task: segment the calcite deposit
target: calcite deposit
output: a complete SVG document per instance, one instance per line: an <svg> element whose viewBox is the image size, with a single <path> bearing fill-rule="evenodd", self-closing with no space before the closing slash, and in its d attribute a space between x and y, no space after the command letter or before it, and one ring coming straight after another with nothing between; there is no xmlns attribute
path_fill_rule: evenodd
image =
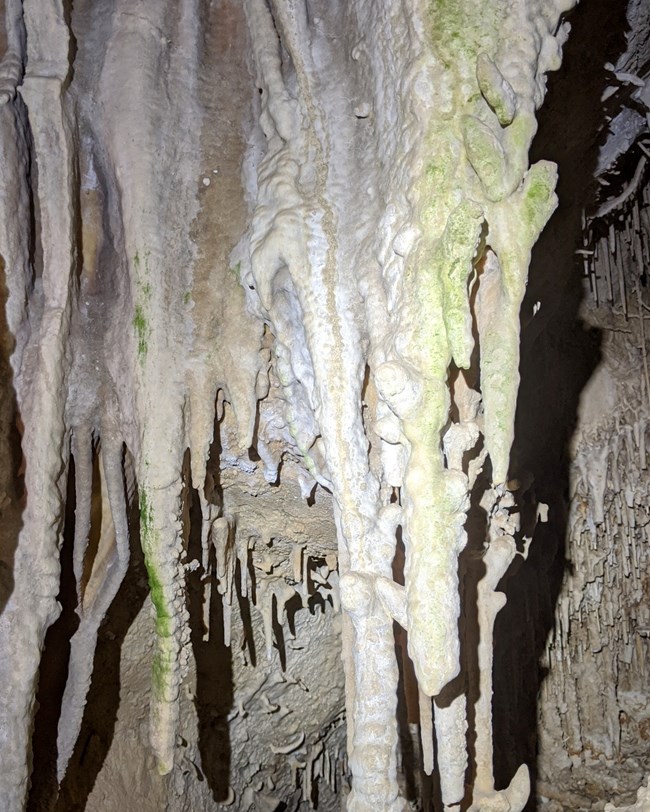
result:
<svg viewBox="0 0 650 812"><path fill-rule="evenodd" d="M7 0L0 4L0 255L4 296L5 435L11 471L0 621L0 806L4 809L127 809L213 810L346 809L350 812L521 810L534 801L528 763L519 762L504 782L495 767L494 654L507 581L527 560L537 525L548 519L530 484L510 477L520 371L520 320L533 248L558 204L556 164L529 156L549 72L559 70L574 0L75 0ZM614 413L625 375L604 365L585 390L574 441L570 529L576 565L559 597L554 636L549 638L543 701L545 745L548 751L577 735L581 752L603 733L601 716L584 735L573 718L578 684L553 676L602 651L602 628L617 612L600 598L612 578L626 578L616 589L640 607L626 634L626 656L607 660L620 676L645 667L644 560L645 429L650 391L640 274L648 257L645 147L628 189L600 198L584 219L584 256L597 308L607 299L640 341L644 385L626 400L633 418ZM606 722L604 753L624 723L617 698L601 692Z"/></svg>

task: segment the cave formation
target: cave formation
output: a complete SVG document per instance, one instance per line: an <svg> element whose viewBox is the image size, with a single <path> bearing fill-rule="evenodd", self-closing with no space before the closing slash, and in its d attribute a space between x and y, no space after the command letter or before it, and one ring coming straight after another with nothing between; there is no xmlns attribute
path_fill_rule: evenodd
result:
<svg viewBox="0 0 650 812"><path fill-rule="evenodd" d="M650 182L650 8L642 0L323 0L3 0L0 4L0 263L2 387L0 401L0 808L5 812L288 810L497 812L650 809L648 505Z"/></svg>

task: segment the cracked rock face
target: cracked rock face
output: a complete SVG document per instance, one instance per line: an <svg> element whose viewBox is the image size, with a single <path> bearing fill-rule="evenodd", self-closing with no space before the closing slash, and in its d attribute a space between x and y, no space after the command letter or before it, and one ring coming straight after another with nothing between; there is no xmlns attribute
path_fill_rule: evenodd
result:
<svg viewBox="0 0 650 812"><path fill-rule="evenodd" d="M523 811L530 797L529 764L518 762L504 781L494 775L493 656L505 576L524 565L538 521L547 519L529 484L509 477L519 381L520 314L533 247L557 205L555 163L528 157L549 72L559 68L573 0L314 1L218 0L4 0L0 42L0 248L4 318L1 363L10 382L3 405L7 454L21 469L6 484L7 520L0 639L0 793L7 810L36 809L305 809L394 812L411 808ZM607 498L607 444L597 445L582 480L598 527L625 508ZM583 446L594 446L585 421ZM618 397L605 375L602 390Z"/></svg>

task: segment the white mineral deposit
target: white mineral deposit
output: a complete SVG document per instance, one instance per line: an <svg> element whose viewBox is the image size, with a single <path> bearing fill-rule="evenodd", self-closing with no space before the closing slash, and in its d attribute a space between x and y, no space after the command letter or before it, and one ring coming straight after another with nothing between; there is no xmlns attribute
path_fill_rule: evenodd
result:
<svg viewBox="0 0 650 812"><path fill-rule="evenodd" d="M650 477L646 435L650 418L650 0L272 0L0 0L0 812L306 812L564 812L650 810Z"/></svg>

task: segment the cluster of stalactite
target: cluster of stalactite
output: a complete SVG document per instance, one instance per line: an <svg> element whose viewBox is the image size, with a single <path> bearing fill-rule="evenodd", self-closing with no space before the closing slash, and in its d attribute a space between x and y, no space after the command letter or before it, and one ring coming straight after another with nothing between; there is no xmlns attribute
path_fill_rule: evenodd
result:
<svg viewBox="0 0 650 812"><path fill-rule="evenodd" d="M28 783L29 737L39 659L46 630L56 618L66 478L72 454L76 481L74 559L79 613L59 731L59 778L75 743L88 688L98 627L129 565L129 501L139 504L139 529L155 616L151 703L151 740L162 774L174 770L180 689L191 659L185 581L187 529L184 522L187 479L198 492L202 525L202 572L215 571L227 637L236 571L246 594L249 544L230 523L210 461L277 480L285 454L301 461L305 497L317 486L331 491L338 538L338 555L321 563L317 578L341 599L351 791L346 806L352 812L404 810L397 777L395 620L405 631L417 682L424 769L438 769L445 809L456 810L471 793L471 809L524 809L530 787L523 764L506 790L495 790L492 762L491 689L493 625L505 597L495 589L518 550L507 477L518 383L519 314L532 247L555 206L555 165L542 161L529 168L528 153L545 90L545 71L557 68L568 29L560 21L572 0L312 3L245 1L253 76L243 105L242 200L248 214L227 263L203 272L191 225L201 213L197 195L201 148L199 88L200 3L117 0L107 17L87 2L76 7L72 30L61 1L11 0L5 4L7 51L2 63L7 84L0 110L4 155L0 245L9 287L8 324L17 344L12 360L22 421L27 500L14 563L15 586L0 621L2 699L0 725L3 760L0 788L8 809L22 808ZM438 699L460 672L458 555L466 544L465 522L472 490L489 456L489 486L482 501L491 523L481 542L485 573L478 586L480 698L474 712L475 782L468 790L467 701L462 689ZM291 575L261 580L268 646L272 646L273 605L282 623L284 604L317 576L300 546L291 555ZM102 506L98 545L93 543L93 478L99 477ZM214 425L230 413L234 428L215 451ZM392 577L398 535L404 546L403 584ZM315 754L307 776L329 769Z"/></svg>
<svg viewBox="0 0 650 812"><path fill-rule="evenodd" d="M567 565L556 607L554 628L547 642L545 663L550 672L543 684L540 706L543 743L555 762L577 766L637 759L634 769L642 775L649 767L644 754L650 733L650 711L644 689L650 664L650 614L648 610L650 532L648 451L650 412L647 353L650 304L647 288L650 259L650 194L643 141L633 178L618 196L610 197L584 225L583 245L578 251L584 275L586 293L585 318L602 332L601 363L582 395L578 427L572 442L571 488L566 541Z"/></svg>

